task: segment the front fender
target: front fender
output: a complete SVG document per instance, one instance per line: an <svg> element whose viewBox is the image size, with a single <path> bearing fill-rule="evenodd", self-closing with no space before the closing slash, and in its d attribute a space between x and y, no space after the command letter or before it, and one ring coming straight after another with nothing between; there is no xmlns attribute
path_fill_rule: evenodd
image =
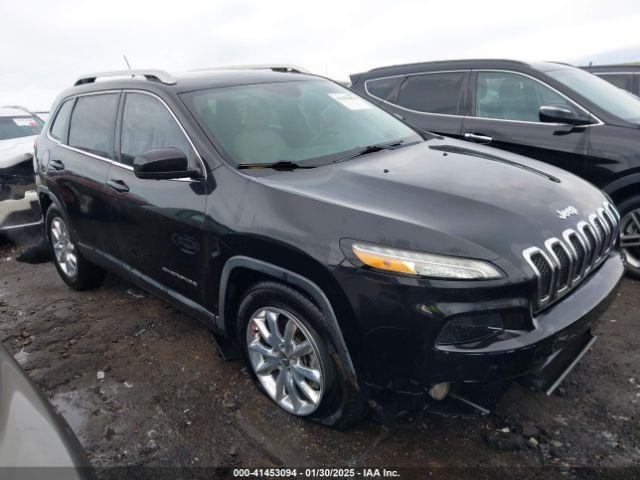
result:
<svg viewBox="0 0 640 480"><path fill-rule="evenodd" d="M225 318L226 307L229 279L234 269L241 268L252 270L280 280L301 290L310 296L322 311L326 320L325 330L331 339L341 360L342 367L355 385L357 385L357 377L354 365L336 316L334 309L326 295L318 285L307 278L301 275L276 265L250 257L239 255L230 258L225 264L221 276L219 298L219 315L216 321L219 330L229 333L233 328L233 321Z"/></svg>

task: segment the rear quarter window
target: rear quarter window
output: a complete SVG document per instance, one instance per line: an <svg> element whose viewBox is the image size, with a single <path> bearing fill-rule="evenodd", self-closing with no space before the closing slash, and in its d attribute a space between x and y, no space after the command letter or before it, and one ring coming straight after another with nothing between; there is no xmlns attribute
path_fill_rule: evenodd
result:
<svg viewBox="0 0 640 480"><path fill-rule="evenodd" d="M74 100L66 100L62 105L58 111L49 131L50 136L57 140L61 141L65 141L71 112L73 105Z"/></svg>
<svg viewBox="0 0 640 480"><path fill-rule="evenodd" d="M403 77L391 77L387 78L384 78L368 80L365 83L365 89L369 95L385 101L388 100L390 95L396 87L402 81Z"/></svg>

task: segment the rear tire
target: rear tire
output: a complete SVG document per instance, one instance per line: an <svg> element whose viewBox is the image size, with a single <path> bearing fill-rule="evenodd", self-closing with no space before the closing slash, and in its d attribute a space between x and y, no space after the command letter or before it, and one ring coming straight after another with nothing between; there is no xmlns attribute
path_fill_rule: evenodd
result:
<svg viewBox="0 0 640 480"><path fill-rule="evenodd" d="M627 261L627 275L632 278L640 279L640 246L625 247L625 243L631 243L631 236L636 236L640 235L640 196L634 196L620 203L618 209L622 218L620 222L621 246L626 257Z"/></svg>
<svg viewBox="0 0 640 480"><path fill-rule="evenodd" d="M367 409L362 393L349 382L336 359L338 356L330 339L322 327L327 322L323 313L309 298L287 285L272 281L264 281L253 286L245 293L238 310L237 337L251 376L260 389L281 408L291 414L338 429L346 429L360 421L366 415Z"/></svg>
<svg viewBox="0 0 640 480"><path fill-rule="evenodd" d="M48 210L46 216L46 230L47 240L55 266L62 280L70 287L76 290L88 290L98 287L102 282L106 274L104 270L85 259L79 250L77 242L71 230L57 208L52 205Z"/></svg>

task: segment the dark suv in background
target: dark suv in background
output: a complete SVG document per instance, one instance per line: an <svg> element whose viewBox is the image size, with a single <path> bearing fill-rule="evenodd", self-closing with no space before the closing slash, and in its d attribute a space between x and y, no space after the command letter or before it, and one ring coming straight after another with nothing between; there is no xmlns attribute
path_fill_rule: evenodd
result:
<svg viewBox="0 0 640 480"><path fill-rule="evenodd" d="M594 341L590 328L613 296L624 269L618 246L619 214L601 192L583 180L558 168L487 147L417 132L379 108L332 81L284 68L209 70L175 77L160 71L129 71L83 77L54 103L51 122L39 138L36 153L37 183L49 241L59 274L70 287L81 290L98 286L108 269L199 318L214 331L225 356L241 352L256 383L282 410L336 427L347 427L372 409L383 416L417 406L446 411L481 409L515 378L529 375L530 384L552 391Z"/></svg>
<svg viewBox="0 0 640 480"><path fill-rule="evenodd" d="M487 145L521 154L558 166L584 178L605 191L613 200L622 214L622 245L627 255L630 275L640 278L640 100L605 81L580 69L557 63L531 63L503 60L462 60L411 64L379 68L363 73L351 75L352 89L386 109L416 128Z"/></svg>
<svg viewBox="0 0 640 480"><path fill-rule="evenodd" d="M637 96L640 96L640 65L609 65L605 66L586 66L581 68L607 81L612 84Z"/></svg>

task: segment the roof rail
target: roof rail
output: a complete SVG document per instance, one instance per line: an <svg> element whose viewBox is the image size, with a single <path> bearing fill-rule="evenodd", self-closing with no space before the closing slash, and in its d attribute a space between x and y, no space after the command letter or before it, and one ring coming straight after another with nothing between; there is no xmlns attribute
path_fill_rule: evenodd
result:
<svg viewBox="0 0 640 480"><path fill-rule="evenodd" d="M169 85L174 85L177 83L174 77L173 77L167 72L160 70L124 70L120 71L115 71L94 73L85 75L79 78L73 85L76 86L95 82L99 78L107 77L128 76L132 77L141 76L150 81L154 81Z"/></svg>
<svg viewBox="0 0 640 480"><path fill-rule="evenodd" d="M465 63L482 61L489 62L502 62L515 63L521 65L528 65L528 63L520 60L493 58L472 58L468 59L440 60L432 60L421 62L414 62L403 64L396 64L372 68L367 72L372 72L401 67L411 67L428 66L434 64L443 64L447 63L456 64L465 64Z"/></svg>
<svg viewBox="0 0 640 480"><path fill-rule="evenodd" d="M38 115L34 112L33 112L27 108L19 105L3 105L5 106L0 106L0 108L13 109L20 110L27 113L31 115Z"/></svg>
<svg viewBox="0 0 640 480"><path fill-rule="evenodd" d="M271 70L275 72L308 74L312 73L303 68L289 64L256 64L254 65L238 65L230 66L212 67L194 70L195 71L220 70Z"/></svg>
<svg viewBox="0 0 640 480"><path fill-rule="evenodd" d="M21 110L25 111L29 113L33 113L30 110L22 106L18 105L2 105L4 106L0 106L0 108L15 109Z"/></svg>
<svg viewBox="0 0 640 480"><path fill-rule="evenodd" d="M575 65L571 63L563 61L556 61L550 60L546 62L560 65L574 67Z"/></svg>

